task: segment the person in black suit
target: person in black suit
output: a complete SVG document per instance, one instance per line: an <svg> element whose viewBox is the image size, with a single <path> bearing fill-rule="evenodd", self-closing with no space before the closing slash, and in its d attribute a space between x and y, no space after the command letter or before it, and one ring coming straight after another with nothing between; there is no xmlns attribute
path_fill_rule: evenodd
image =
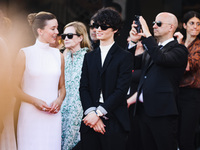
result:
<svg viewBox="0 0 200 150"><path fill-rule="evenodd" d="M142 142L141 144L140 136L139 125L136 117L133 117L133 113L135 108L135 104L131 105L131 102L133 98L134 100L137 94L137 90L140 79L142 69L134 69L133 67L132 74L132 78L131 82L130 87L127 94L127 102L129 110L129 114L130 122L131 129L129 133L127 142L127 146L126 150L142 150L141 148ZM142 44L141 41L139 41L136 43L132 42L129 35L129 37L127 39L128 44L126 50L130 52L134 57L135 53L135 52L137 48L137 53L143 53L144 49Z"/></svg>
<svg viewBox="0 0 200 150"><path fill-rule="evenodd" d="M128 110L126 100L126 96L131 79L131 74L133 62L133 58L132 54L124 50L117 45L114 40L114 36L120 28L121 18L118 12L110 8L101 8L97 13L94 19L94 26L96 29L97 37L100 41L100 46L91 52L87 53L84 58L80 83L80 95L83 108L84 112L84 117L80 128L81 136L82 150L124 150L126 146L126 142L130 126Z"/></svg>
<svg viewBox="0 0 200 150"><path fill-rule="evenodd" d="M145 50L144 53L134 57L134 68L142 68L141 78L139 83L137 93L138 91L137 97L132 103L136 102L136 108L135 115L137 116L139 124L141 134L142 146L144 150L177 150L177 136L178 114L177 103L179 82L184 72L185 68L187 64L187 58L188 52L185 46L179 44L173 37L173 35L178 25L178 22L176 16L170 13L166 12L162 12L157 15L153 24L154 38L151 34L145 20L141 15L139 19L142 26L142 30L141 33L137 33L136 29L137 25L133 21L131 33L136 43L143 35L142 43Z"/></svg>

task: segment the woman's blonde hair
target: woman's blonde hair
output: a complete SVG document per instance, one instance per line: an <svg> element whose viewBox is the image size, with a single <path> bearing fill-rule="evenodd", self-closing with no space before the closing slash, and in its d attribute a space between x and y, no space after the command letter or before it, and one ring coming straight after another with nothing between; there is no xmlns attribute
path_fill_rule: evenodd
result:
<svg viewBox="0 0 200 150"><path fill-rule="evenodd" d="M80 44L81 44L81 48L88 47L90 51L91 49L91 42L90 42L86 27L82 22L76 21L74 21L69 23L64 27L64 31L67 27L73 26L76 32L76 34L82 35L83 37L83 39Z"/></svg>

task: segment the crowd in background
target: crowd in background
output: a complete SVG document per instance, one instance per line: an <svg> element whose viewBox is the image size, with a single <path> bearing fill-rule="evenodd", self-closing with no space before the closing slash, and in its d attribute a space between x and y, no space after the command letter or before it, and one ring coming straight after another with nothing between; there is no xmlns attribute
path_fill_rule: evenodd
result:
<svg viewBox="0 0 200 150"><path fill-rule="evenodd" d="M74 21L62 26L63 30L58 30L59 23L55 15L43 11L29 14L28 20L36 40L33 45L25 47L16 46L17 50L12 50L16 43L11 41L20 41L12 33L17 34L21 31L14 31L12 21L0 12L0 98L0 150L36 150L56 150L60 149L65 150L110 150L114 149L125 150L195 150L195 136L200 121L200 19L200 14L194 11L190 11L184 14L182 22L183 30L177 33L178 21L173 13L162 12L157 15L153 24L153 34L151 33L145 20L147 16L139 17L140 25L133 21L127 42L127 46L125 50L118 46L117 42L121 38L116 39L120 32L122 25L120 10L114 6L103 8L97 11L91 18L89 26L79 21ZM16 123L13 116L19 116ZM18 104L19 110L15 111Z"/></svg>

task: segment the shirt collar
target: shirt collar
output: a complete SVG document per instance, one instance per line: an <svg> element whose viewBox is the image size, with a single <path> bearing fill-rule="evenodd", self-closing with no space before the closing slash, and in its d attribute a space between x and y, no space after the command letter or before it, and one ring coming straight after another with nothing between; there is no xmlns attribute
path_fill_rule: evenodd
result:
<svg viewBox="0 0 200 150"><path fill-rule="evenodd" d="M160 45L164 46L170 42L174 40L174 38L171 38L161 43L159 41L158 45Z"/></svg>
<svg viewBox="0 0 200 150"><path fill-rule="evenodd" d="M115 42L114 42L111 44L106 46L102 46L100 45L101 52L103 51L106 52L104 51L109 51L112 46Z"/></svg>

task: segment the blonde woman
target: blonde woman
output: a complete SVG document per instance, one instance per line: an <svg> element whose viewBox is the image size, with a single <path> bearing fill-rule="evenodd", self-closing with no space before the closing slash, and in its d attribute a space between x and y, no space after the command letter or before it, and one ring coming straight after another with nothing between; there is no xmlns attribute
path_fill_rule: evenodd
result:
<svg viewBox="0 0 200 150"><path fill-rule="evenodd" d="M65 65L65 80L66 96L64 100L61 108L62 118L62 150L71 150L80 140L80 135L79 130L82 118L83 112L79 94L79 88L81 73L82 66L84 55L89 51L91 46L90 42L86 28L84 24L80 22L75 21L68 24L64 27L64 33L61 35L64 41L65 46L66 50L64 51Z"/></svg>

